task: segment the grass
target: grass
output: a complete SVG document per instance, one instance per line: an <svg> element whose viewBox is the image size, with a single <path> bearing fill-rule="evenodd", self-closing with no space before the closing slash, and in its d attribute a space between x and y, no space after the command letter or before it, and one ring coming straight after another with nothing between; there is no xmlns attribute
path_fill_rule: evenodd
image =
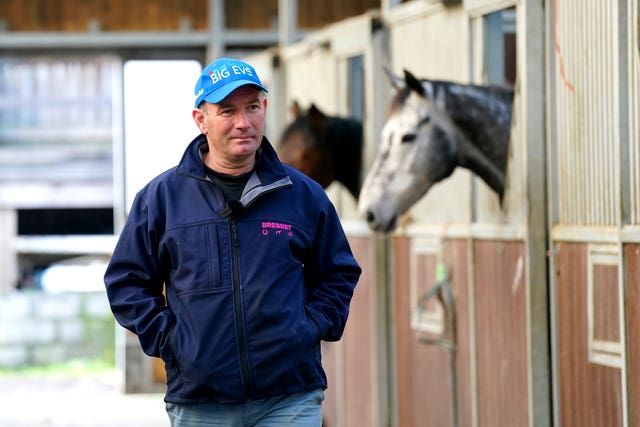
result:
<svg viewBox="0 0 640 427"><path fill-rule="evenodd" d="M0 377L5 376L13 376L18 375L38 377L47 376L81 376L100 373L104 373L116 369L113 364L101 359L73 359L62 363L42 366L33 366L9 369L10 368L0 368Z"/></svg>

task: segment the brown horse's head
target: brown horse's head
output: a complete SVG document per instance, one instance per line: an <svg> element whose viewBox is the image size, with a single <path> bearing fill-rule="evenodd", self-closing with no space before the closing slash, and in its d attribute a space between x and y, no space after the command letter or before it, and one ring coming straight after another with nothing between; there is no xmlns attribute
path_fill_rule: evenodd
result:
<svg viewBox="0 0 640 427"><path fill-rule="evenodd" d="M294 119L283 132L278 145L278 154L282 162L290 165L301 171L326 188L335 180L341 182L357 200L360 187L362 137L362 126L360 122L352 119L328 116L312 103L308 111L303 112L295 101L290 108Z"/></svg>

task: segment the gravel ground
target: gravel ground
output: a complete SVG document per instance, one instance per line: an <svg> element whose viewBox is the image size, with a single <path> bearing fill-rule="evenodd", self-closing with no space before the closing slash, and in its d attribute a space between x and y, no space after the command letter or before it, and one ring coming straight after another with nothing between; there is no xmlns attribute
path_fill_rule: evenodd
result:
<svg viewBox="0 0 640 427"><path fill-rule="evenodd" d="M121 376L116 370L94 374L85 374L81 376L60 375L34 376L0 376L0 427L169 427L169 422L164 407L163 396L159 394L144 394L126 395L121 392Z"/></svg>

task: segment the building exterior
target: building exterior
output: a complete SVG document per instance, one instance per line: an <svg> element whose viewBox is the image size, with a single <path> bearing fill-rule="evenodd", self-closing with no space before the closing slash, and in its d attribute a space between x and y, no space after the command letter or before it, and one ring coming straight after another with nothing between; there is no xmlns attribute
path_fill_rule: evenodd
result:
<svg viewBox="0 0 640 427"><path fill-rule="evenodd" d="M415 76L472 83L501 83L515 86L507 188L503 205L481 180L461 168L416 203L394 234L372 234L356 211L356 201L338 184L326 189L337 206L363 272L343 341L324 347L324 362L332 384L325 405L328 426L640 426L640 352L638 332L640 293L640 19L638 0L427 0L367 2L270 1L260 8L267 16L241 2L212 0L205 2L147 2L145 10L118 11L90 9L120 2L81 2L75 21L67 9L40 15L30 1L2 2L0 20L6 31L0 39L0 164L0 267L17 281L24 267L69 252L107 256L126 209L125 173L127 169L125 127L121 121L125 101L117 89L104 96L107 80L123 88L124 64L131 59L171 59L205 61L222 53L242 55L255 64L270 90L270 116L267 131L274 139L287 120L287 107L293 99L304 105L314 102L326 113L361 117L365 139L364 165L372 165L392 90L383 70L410 70ZM59 228L51 209L68 219L78 207L94 218L92 232L68 238L44 238L39 228L46 219ZM140 377L131 390L149 389L162 382L162 366L140 361L130 349L125 366L128 378ZM444 267L456 307L434 303L418 317L420 297L435 285ZM90 98L70 85L63 91L45 92L58 78L60 50L69 58L63 69L92 81ZM34 104L28 84L16 94L8 70L17 67L40 92ZM454 343L455 357L445 348L428 344L438 340ZM66 105L63 115L50 115L46 105ZM16 10L29 11L36 18L18 20ZM48 25L37 16L59 17ZM149 18L148 28L136 27ZM137 344L127 337L127 349ZM72 2L50 2L61 7Z"/></svg>

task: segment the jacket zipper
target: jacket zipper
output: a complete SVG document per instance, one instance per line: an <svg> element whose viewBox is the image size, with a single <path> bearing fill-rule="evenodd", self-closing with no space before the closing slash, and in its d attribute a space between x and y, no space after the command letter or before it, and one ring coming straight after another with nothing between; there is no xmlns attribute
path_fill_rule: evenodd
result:
<svg viewBox="0 0 640 427"><path fill-rule="evenodd" d="M239 269L237 225L235 218L230 217L231 230L232 234L232 256L233 282L234 300L236 324L236 334L239 346L241 368L242 372L242 380L247 398L251 396L252 384L249 367L245 325L244 318L242 291L240 283Z"/></svg>

